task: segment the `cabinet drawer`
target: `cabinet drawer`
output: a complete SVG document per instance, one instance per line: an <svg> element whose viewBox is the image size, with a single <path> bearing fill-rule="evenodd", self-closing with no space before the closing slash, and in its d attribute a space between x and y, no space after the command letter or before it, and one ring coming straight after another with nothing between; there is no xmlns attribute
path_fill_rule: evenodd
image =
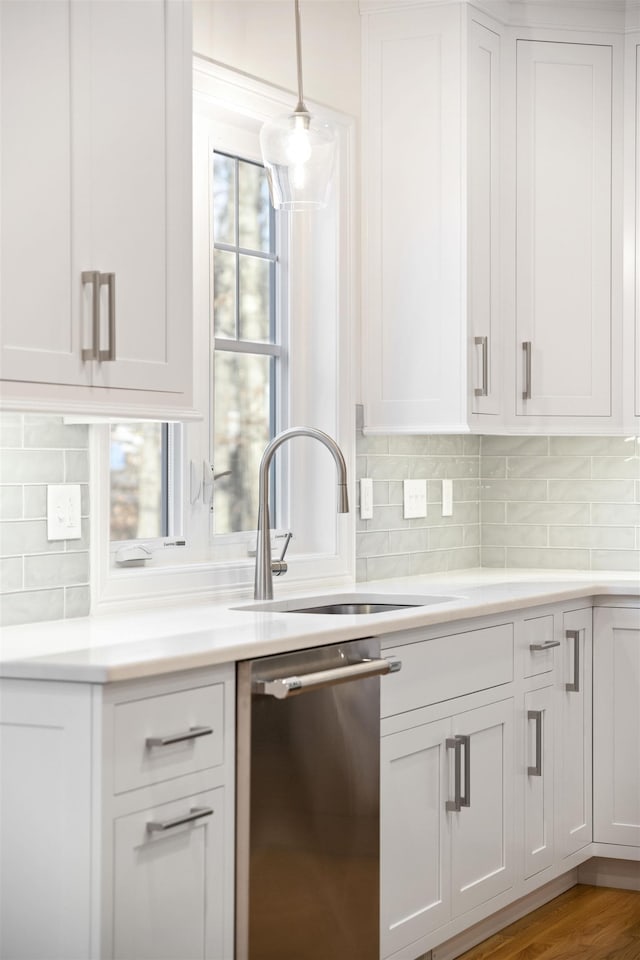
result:
<svg viewBox="0 0 640 960"><path fill-rule="evenodd" d="M385 655L397 656L403 662L401 671L384 677L381 686L381 717L390 716L513 681L513 624L509 623L438 638L385 650Z"/></svg>
<svg viewBox="0 0 640 960"><path fill-rule="evenodd" d="M224 684L222 683L119 704L114 709L114 790L116 794L219 765L223 762L223 722Z"/></svg>

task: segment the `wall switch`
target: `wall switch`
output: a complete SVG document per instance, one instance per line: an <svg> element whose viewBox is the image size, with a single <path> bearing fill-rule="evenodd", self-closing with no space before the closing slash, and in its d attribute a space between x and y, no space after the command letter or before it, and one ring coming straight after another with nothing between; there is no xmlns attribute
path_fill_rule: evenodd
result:
<svg viewBox="0 0 640 960"><path fill-rule="evenodd" d="M426 517L427 513L427 484L426 480L404 480L404 519Z"/></svg>
<svg viewBox="0 0 640 960"><path fill-rule="evenodd" d="M364 520L373 518L373 482L371 478L362 478L360 481L360 517Z"/></svg>
<svg viewBox="0 0 640 960"><path fill-rule="evenodd" d="M81 489L80 484L58 484L47 486L47 539L51 541L75 539L81 539Z"/></svg>
<svg viewBox="0 0 640 960"><path fill-rule="evenodd" d="M453 498L452 479L443 479L442 484L442 516L453 516Z"/></svg>

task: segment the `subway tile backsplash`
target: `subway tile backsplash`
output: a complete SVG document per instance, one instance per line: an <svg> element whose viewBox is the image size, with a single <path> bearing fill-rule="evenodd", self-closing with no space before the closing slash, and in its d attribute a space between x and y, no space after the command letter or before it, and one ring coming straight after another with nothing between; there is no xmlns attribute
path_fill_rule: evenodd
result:
<svg viewBox="0 0 640 960"><path fill-rule="evenodd" d="M631 570L640 570L640 438L570 437L482 437L480 445L480 491L481 565L490 566Z"/></svg>
<svg viewBox="0 0 640 960"><path fill-rule="evenodd" d="M357 418L357 476L372 478L374 510L371 520L357 520L357 580L381 579L480 566L480 437L467 436L364 436L361 429L362 415L358 407ZM403 482L406 478L427 480L427 517L405 520L403 514ZM442 517L442 479L452 479L455 507L453 517Z"/></svg>
<svg viewBox="0 0 640 960"><path fill-rule="evenodd" d="M89 487L88 426L66 425L61 417L21 414L1 414L0 419L0 624L5 625L87 615L90 608L89 573ZM47 539L47 487L48 483L80 483L82 496L82 539L52 542Z"/></svg>
<svg viewBox="0 0 640 960"><path fill-rule="evenodd" d="M358 520L357 547L357 578L363 580L444 571L472 566L637 570L640 577L640 438L585 437L363 436L361 410L357 410L357 476L373 478L374 516L370 521ZM427 479L428 509L425 519L404 520L402 507L403 479ZM453 517L441 517L441 479L453 479L454 506Z"/></svg>
<svg viewBox="0 0 640 960"><path fill-rule="evenodd" d="M381 579L472 567L524 567L640 571L640 439L596 437L363 436L361 409L357 421L357 476L373 478L374 515L370 521L357 520L357 580ZM4 414L0 416L0 623L5 625L86 615L90 608L89 571L89 427L64 424L62 417ZM82 484L82 540L49 542L46 535L46 484L67 482ZM403 514L403 482L406 478L427 480L427 517L405 520ZM453 517L442 517L442 479L452 479L454 500Z"/></svg>

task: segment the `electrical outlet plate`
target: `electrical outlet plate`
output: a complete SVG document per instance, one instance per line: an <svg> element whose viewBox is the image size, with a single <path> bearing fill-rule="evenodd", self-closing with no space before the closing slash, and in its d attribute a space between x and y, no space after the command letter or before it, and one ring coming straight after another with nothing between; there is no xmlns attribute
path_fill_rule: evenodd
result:
<svg viewBox="0 0 640 960"><path fill-rule="evenodd" d="M47 539L51 541L80 539L82 535L81 528L81 489L80 484L49 484L47 488Z"/></svg>
<svg viewBox="0 0 640 960"><path fill-rule="evenodd" d="M426 480L404 480L404 519L427 517L427 484Z"/></svg>

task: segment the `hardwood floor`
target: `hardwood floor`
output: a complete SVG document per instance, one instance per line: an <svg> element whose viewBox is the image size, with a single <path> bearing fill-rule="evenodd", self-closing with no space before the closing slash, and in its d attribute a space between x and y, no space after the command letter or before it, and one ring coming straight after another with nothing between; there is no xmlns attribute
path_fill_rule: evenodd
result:
<svg viewBox="0 0 640 960"><path fill-rule="evenodd" d="M460 956L457 960L640 960L640 892L579 885Z"/></svg>

